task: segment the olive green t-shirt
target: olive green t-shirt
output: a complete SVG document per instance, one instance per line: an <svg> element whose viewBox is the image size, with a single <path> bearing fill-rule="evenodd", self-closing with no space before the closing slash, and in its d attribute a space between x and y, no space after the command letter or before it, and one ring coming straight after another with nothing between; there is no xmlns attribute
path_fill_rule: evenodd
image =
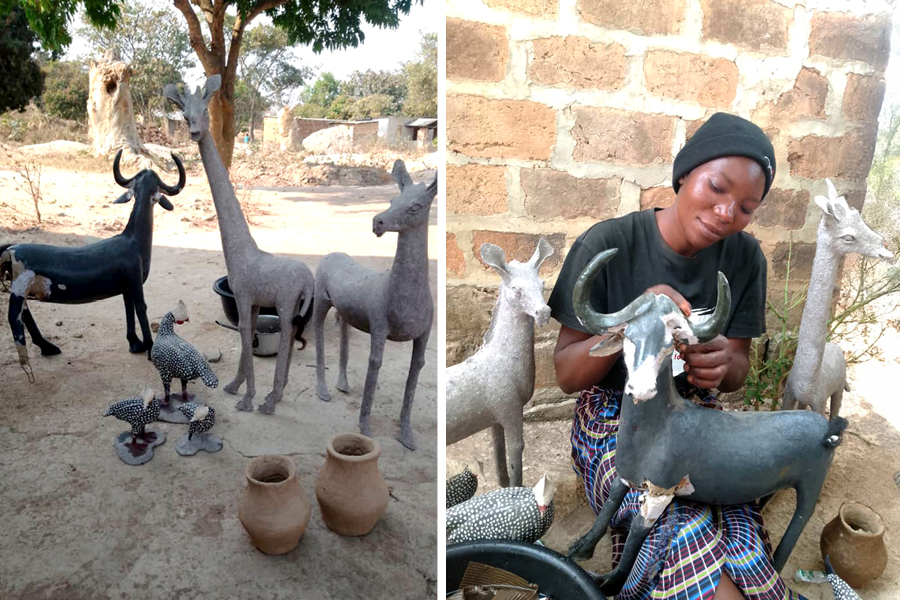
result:
<svg viewBox="0 0 900 600"><path fill-rule="evenodd" d="M717 271L723 272L728 279L732 296L731 312L722 334L729 338L754 338L765 332L765 313L767 264L758 242L749 234L742 232L730 236L688 258L678 254L668 246L660 234L653 208L597 223L576 239L569 251L548 302L552 317L567 327L580 331L586 331L575 315L572 304L573 287L579 275L595 255L610 248L618 248L618 252L597 275L591 291L591 302L596 311L611 313L620 310L651 286L665 283L681 293L691 305L693 312L715 306L717 295ZM598 385L604 388L623 389L628 375L622 356Z"/></svg>

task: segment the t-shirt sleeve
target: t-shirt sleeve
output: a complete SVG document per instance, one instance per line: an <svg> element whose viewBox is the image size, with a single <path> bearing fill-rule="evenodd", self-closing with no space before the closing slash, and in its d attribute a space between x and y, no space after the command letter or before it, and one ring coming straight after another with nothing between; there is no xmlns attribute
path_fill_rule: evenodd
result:
<svg viewBox="0 0 900 600"><path fill-rule="evenodd" d="M548 301L548 305L551 309L551 316L561 324L578 331L587 332L576 316L573 307L573 296L574 286L579 276L584 269L597 254L605 249L602 223L594 226L576 239L569 251ZM598 299L606 297L606 279L601 272L596 278L592 288L591 298L595 309L605 311L606 307L597 303ZM590 236L590 244L585 240Z"/></svg>
<svg viewBox="0 0 900 600"><path fill-rule="evenodd" d="M732 338L754 338L764 334L766 329L765 316L765 310L767 299L767 263L764 255L757 242L753 242L753 251L747 254L747 262L750 269L748 273L744 290L737 299L734 308L734 315L724 333L725 337Z"/></svg>

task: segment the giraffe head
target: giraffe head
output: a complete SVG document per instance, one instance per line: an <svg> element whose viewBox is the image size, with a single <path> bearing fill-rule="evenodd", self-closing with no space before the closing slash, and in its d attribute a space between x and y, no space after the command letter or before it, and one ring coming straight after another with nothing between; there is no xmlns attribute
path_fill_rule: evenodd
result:
<svg viewBox="0 0 900 600"><path fill-rule="evenodd" d="M217 74L208 78L202 88L198 86L194 93L187 91L182 94L174 84L168 84L165 88L164 93L165 97L172 101L182 112L186 122L191 139L196 142L209 130L209 118L208 105L211 98L221 85L221 76Z"/></svg>
<svg viewBox="0 0 900 600"><path fill-rule="evenodd" d="M402 160L396 160L392 172L392 177L397 183L401 191L400 195L391 199L389 208L373 218L373 232L379 237L388 231L401 232L428 224L430 208L437 192L437 173L433 182L427 185L424 183L414 184Z"/></svg>
<svg viewBox="0 0 900 600"><path fill-rule="evenodd" d="M886 248L883 236L871 229L863 220L857 209L849 207L844 197L837 195L836 188L830 180L826 179L829 197L815 196L815 202L824 214L819 229L819 244L824 244L836 253L843 254L858 253L865 256L892 259L894 255Z"/></svg>

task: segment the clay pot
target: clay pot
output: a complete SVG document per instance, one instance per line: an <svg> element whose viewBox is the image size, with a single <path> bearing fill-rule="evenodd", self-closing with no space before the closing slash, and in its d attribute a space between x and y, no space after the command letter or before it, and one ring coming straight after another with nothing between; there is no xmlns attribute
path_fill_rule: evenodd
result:
<svg viewBox="0 0 900 600"><path fill-rule="evenodd" d="M363 435L350 433L338 435L332 438L327 445L326 461L319 473L316 485L316 494L325 523L329 529L342 536L361 536L371 531L385 510L388 500L388 488L382 477L377 464L382 449L377 441Z"/></svg>
<svg viewBox="0 0 900 600"><path fill-rule="evenodd" d="M246 470L247 486L239 502L239 519L250 536L252 543L260 550L268 554L285 554L296 547L308 524L310 517L310 500L297 481L295 464L290 458L274 455L264 455L250 460Z"/></svg>
<svg viewBox="0 0 900 600"><path fill-rule="evenodd" d="M883 540L884 528L882 518L870 508L862 504L854 502L847 502L842 505L837 516L825 526L821 534L820 545L823 557L829 555L835 573L853 588L860 588L883 573L887 563L887 551Z"/></svg>

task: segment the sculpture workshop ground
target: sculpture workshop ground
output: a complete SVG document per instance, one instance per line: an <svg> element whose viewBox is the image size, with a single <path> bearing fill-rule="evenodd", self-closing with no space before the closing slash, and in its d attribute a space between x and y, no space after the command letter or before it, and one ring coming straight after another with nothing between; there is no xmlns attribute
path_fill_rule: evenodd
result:
<svg viewBox="0 0 900 600"><path fill-rule="evenodd" d="M841 414L850 420L849 433L837 449L832 467L813 516L803 532L782 574L790 588L813 600L832 600L831 585L794 582L793 577L797 570L825 570L819 548L820 534L825 525L836 516L842 503L855 500L871 507L884 518L888 561L884 574L861 590L860 595L868 600L895 600L900 586L900 545L896 542L900 531L900 488L894 481L894 474L900 471L900 404L894 391L900 367L900 332L891 328L879 342L883 358L852 366L848 370L848 378L853 391L845 393ZM556 519L543 541L550 548L565 553L569 545L587 531L593 522L594 514L588 506L580 483L571 467L569 439L571 420L525 423L524 485L534 485L545 471L558 478L559 486L555 497ZM483 461L486 481L480 480L478 494L497 488L490 434L487 430L447 448L447 475L452 476L477 460ZM781 491L762 512L774 546L778 543L794 511L794 491ZM610 570L610 543L607 535L599 544L593 559L584 563L584 567L597 573ZM712 450L728 453L726 448Z"/></svg>
<svg viewBox="0 0 900 600"><path fill-rule="evenodd" d="M62 355L45 359L29 347L36 382L30 385L19 366L6 319L8 293L0 294L0 518L0 597L5 599L210 598L432 598L436 590L436 324L429 342L411 420L420 449L410 453L395 440L412 343L387 343L373 410L372 429L383 450L379 465L392 493L388 508L373 532L362 538L341 538L324 527L313 488L330 436L356 430L362 389L368 362L369 336L352 332L349 368L351 394L334 392L338 355L338 331L329 315L326 327L328 378L334 397L328 405L315 397L315 353L312 327L307 330L308 347L294 352L288 386L274 416L237 412L233 406L240 396L225 395L221 387L236 374L239 336L213 323L225 318L212 281L226 273L216 221L207 219L212 203L204 173L195 165L183 193L172 198L174 212L156 209L152 273L144 287L150 319L161 317L179 299L185 300L191 320L176 331L200 350L221 350L222 360L212 365L222 383L215 391L193 382L188 389L217 409L215 432L226 440L222 452L183 458L173 448L185 426L155 423L169 438L149 464L133 468L116 459L112 441L128 424L100 416L112 402L137 394L148 384L161 391L159 375L145 356L127 353L123 304L119 298L78 306L29 303L42 332L64 350ZM263 249L305 260L312 270L327 251L345 251L376 270L390 267L397 238L393 233L377 239L372 232L372 216L385 209L398 188L393 184L375 187L271 188L254 193L253 234ZM27 229L33 208L13 187L9 170L0 171L0 244L21 240L74 246L116 233L127 220L132 205L110 205L120 193L107 166L103 174L44 169L43 228ZM290 455L296 460L299 481L312 500L312 519L298 548L283 557L267 557L252 546L237 517L238 500L245 485L244 470L250 457L268 453ZM275 358L255 358L258 406L271 388ZM432 293L436 298L438 239L434 206L429 241ZM416 182L433 178L433 172L412 174Z"/></svg>

